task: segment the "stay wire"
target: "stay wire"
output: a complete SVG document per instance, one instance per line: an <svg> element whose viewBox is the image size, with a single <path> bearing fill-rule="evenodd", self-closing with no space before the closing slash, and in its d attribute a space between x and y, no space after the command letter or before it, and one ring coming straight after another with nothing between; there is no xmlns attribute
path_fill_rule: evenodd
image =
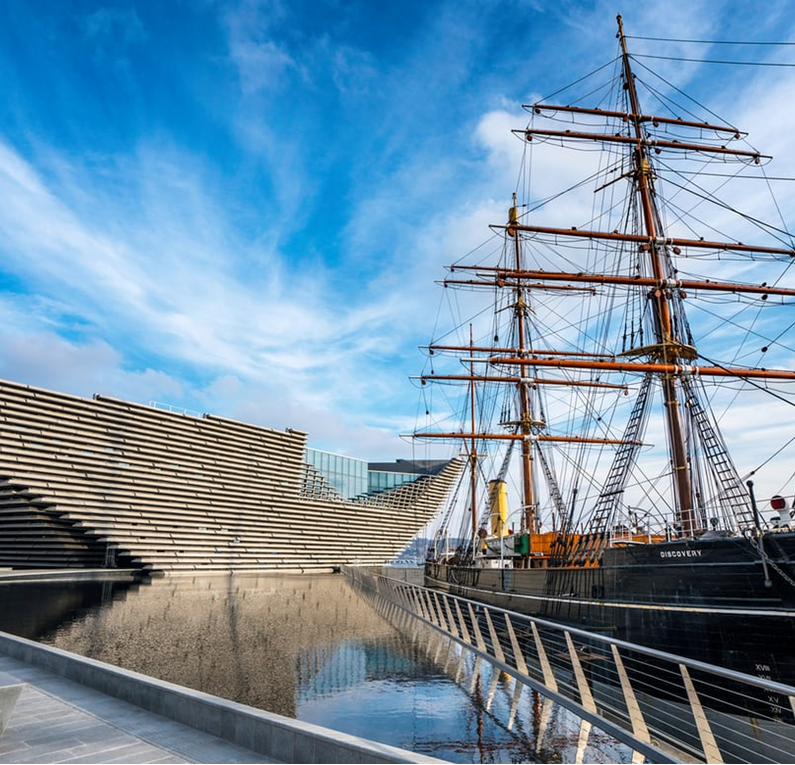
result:
<svg viewBox="0 0 795 765"><path fill-rule="evenodd" d="M615 63L620 57L617 57L609 61L570 83L542 98L541 103L545 102L559 94L576 85Z"/></svg>
<svg viewBox="0 0 795 765"><path fill-rule="evenodd" d="M771 46L795 46L795 42L767 41L737 41L715 40L706 40L656 37L628 35L625 35L626 39L633 39L662 42L691 43L717 45L748 45Z"/></svg>
<svg viewBox="0 0 795 765"><path fill-rule="evenodd" d="M728 60L708 59L683 57L665 56L649 54L639 54L635 53L632 58L641 58L682 62L693 63L741 66L775 67L786 68L795 68L795 63L781 62L756 62L750 61Z"/></svg>
<svg viewBox="0 0 795 765"><path fill-rule="evenodd" d="M685 92L640 61L637 61L638 66L644 69L652 75L657 78L670 88L705 112L709 114L716 119L725 122L726 126L735 127L731 123ZM635 60L635 54L631 57Z"/></svg>
<svg viewBox="0 0 795 765"><path fill-rule="evenodd" d="M751 379L743 376L742 372L736 371L729 368L716 361L709 358L699 352L699 357L713 366L722 370L728 374L728 376L743 380L744 382L773 397L778 399L788 405L795 407L795 402L758 383Z"/></svg>

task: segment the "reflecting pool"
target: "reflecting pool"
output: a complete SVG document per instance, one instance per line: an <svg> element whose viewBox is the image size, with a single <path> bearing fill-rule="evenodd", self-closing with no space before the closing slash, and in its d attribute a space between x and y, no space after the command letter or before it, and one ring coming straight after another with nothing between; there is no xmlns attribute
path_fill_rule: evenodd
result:
<svg viewBox="0 0 795 765"><path fill-rule="evenodd" d="M577 736L576 721L556 707L546 727L541 725L540 700L527 692L509 731L506 722L513 690L506 679L493 678L485 666L475 680L461 688L443 666L399 633L361 598L343 576L235 574L167 577L133 584L113 582L0 583L0 629L86 656L255 707L454 762L564 762L573 760ZM586 762L613 762L625 760L625 753L604 741L604 746L588 747Z"/></svg>

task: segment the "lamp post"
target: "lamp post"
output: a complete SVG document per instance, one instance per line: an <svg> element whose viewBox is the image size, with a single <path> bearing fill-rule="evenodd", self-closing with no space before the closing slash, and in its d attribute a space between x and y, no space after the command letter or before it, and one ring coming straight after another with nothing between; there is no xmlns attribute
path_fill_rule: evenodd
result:
<svg viewBox="0 0 795 765"><path fill-rule="evenodd" d="M627 506L627 510L631 512L643 513L642 516L636 515L636 520L640 517L640 521L644 523L646 527L648 543L651 543L651 530L650 519L654 518L666 532L666 536L670 534L670 528L662 514L655 508L650 508L646 509L641 507Z"/></svg>
<svg viewBox="0 0 795 765"><path fill-rule="evenodd" d="M511 517L524 512L524 507L520 507L507 515L500 527L499 539L500 541L500 569L504 571L505 565L505 550L504 539L507 534L508 521ZM493 518L501 517L499 513L490 513L488 517L488 523L490 524Z"/></svg>

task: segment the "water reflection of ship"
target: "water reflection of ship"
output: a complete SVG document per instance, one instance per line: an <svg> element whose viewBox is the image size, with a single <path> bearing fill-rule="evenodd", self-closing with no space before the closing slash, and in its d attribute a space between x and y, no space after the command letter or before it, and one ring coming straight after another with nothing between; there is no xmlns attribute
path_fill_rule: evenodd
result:
<svg viewBox="0 0 795 765"><path fill-rule="evenodd" d="M472 762L504 762L534 762L542 752L544 761L559 762L561 757L537 744L533 734L540 728L532 721L533 712L529 703L523 707L522 715L509 725L501 714L491 710L480 673L471 682L463 682L427 653L423 645L396 634L391 641L353 641L338 645L317 646L298 655L298 701L332 706L341 717L347 705L353 703L366 683L378 683L391 687L380 713L395 721L406 712L406 706L413 706L415 715L425 723L403 732L411 739L400 742L402 746L423 753L454 752ZM439 709L442 685L453 688L453 695L465 700L451 713L449 709ZM450 713L459 718L467 734L454 739L447 737ZM501 675L501 685L507 687L507 676ZM564 742L567 737L559 734L557 740Z"/></svg>
<svg viewBox="0 0 795 765"><path fill-rule="evenodd" d="M518 705L515 700L516 686L510 676L486 662L475 659L471 661L469 678L457 670L447 674L463 689L469 693L478 730L482 730L485 720L505 731L506 740L496 743L493 738L478 740L477 747L480 762L498 762L510 751L511 762L543 762L550 763L595 761L622 762L629 751L624 745L607 735L593 730L588 724L584 738L581 720L572 712L544 697L538 691L527 689L520 697L521 701Z"/></svg>

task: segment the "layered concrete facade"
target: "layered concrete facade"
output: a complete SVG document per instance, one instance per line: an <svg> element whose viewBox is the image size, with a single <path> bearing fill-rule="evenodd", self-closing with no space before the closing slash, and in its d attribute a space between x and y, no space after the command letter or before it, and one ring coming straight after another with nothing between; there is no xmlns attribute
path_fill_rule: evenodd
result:
<svg viewBox="0 0 795 765"><path fill-rule="evenodd" d="M86 399L0 380L0 568L129 567L150 571L225 570L325 571L353 563L381 564L398 554L441 506L461 471L461 462L453 461L438 474L374 495L344 501L320 472L305 463L307 434L296 430L279 431L212 416L190 416L101 396Z"/></svg>

